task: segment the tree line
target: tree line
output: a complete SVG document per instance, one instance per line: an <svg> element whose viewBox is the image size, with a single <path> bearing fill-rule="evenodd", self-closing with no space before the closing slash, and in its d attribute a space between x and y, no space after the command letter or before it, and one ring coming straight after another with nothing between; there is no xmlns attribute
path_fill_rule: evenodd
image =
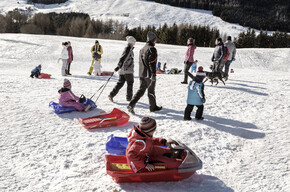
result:
<svg viewBox="0 0 290 192"><path fill-rule="evenodd" d="M228 22L237 23L243 26L248 26L253 28L260 29L275 31L277 30L285 32L290 32L290 7L289 0L225 0L146 0L149 1L153 1L158 3L167 4L173 6L197 9L212 10L213 14Z"/></svg>
<svg viewBox="0 0 290 192"><path fill-rule="evenodd" d="M32 3L47 4L54 4L58 3L58 4L66 2L68 0L27 0L27 3Z"/></svg>
<svg viewBox="0 0 290 192"><path fill-rule="evenodd" d="M146 41L146 35L148 31L152 31L157 34L159 43L178 45L186 45L187 40L190 36L196 40L196 45L202 47L211 47L215 46L215 38L220 37L226 39L227 34L221 34L218 29L207 26L184 24L168 26L167 24L161 25L157 28L153 26L141 27L141 26L131 29L130 29L117 21L111 20L104 21L96 19L91 19L88 14L71 12L69 13L38 13L33 15L27 11L16 9L4 15L0 13L0 33L16 33L39 34L59 35L80 37L113 39L118 40L123 40L126 36L131 35L135 37L137 41ZM233 39L239 48L254 47L268 48L285 47L290 47L290 36L286 33L275 32L273 35L268 35L267 31L262 31L256 36L255 31L249 28L247 32L241 33L238 38Z"/></svg>

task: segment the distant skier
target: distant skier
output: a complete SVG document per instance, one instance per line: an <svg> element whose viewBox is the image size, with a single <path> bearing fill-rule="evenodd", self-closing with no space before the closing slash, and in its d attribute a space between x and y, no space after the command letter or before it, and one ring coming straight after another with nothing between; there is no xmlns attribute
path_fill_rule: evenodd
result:
<svg viewBox="0 0 290 192"><path fill-rule="evenodd" d="M94 74L96 75L100 73L101 67L101 56L103 53L103 49L101 45L100 45L98 40L96 40L94 46L92 46L91 51L93 59L88 73L86 74L91 75L94 69Z"/></svg>
<svg viewBox="0 0 290 192"><path fill-rule="evenodd" d="M59 104L66 107L74 107L79 111L88 111L91 107L90 105L86 106L83 104L79 102L81 102L79 97L75 96L71 90L71 83L68 79L64 79L63 86L59 91L58 91L60 95L59 98Z"/></svg>
<svg viewBox="0 0 290 192"><path fill-rule="evenodd" d="M225 45L228 49L229 53L229 55L226 62L225 63L225 80L227 80L229 75L229 71L230 63L231 65L232 61L235 61L236 49L236 47L234 43L232 42L231 37L232 36L228 36L227 39L226 43L225 41Z"/></svg>
<svg viewBox="0 0 290 192"><path fill-rule="evenodd" d="M157 106L156 101L155 91L156 79L156 71L157 55L157 51L155 47L154 47L157 40L157 38L156 34L150 31L147 34L147 41L145 46L140 50L139 57L139 72L140 86L138 90L131 101L127 107L129 112L133 114L135 114L134 109L135 105L144 94L147 89L148 93L149 103L149 108L151 112L159 111L163 108L161 106Z"/></svg>
<svg viewBox="0 0 290 192"><path fill-rule="evenodd" d="M62 65L61 72L62 76L66 76L67 74L67 60L69 59L68 50L67 51L68 44L67 42L63 42L62 45L63 46L61 54L58 60L58 61L61 60L62 60Z"/></svg>
<svg viewBox="0 0 290 192"><path fill-rule="evenodd" d="M135 42L136 44L136 39L132 36L127 36L126 39L128 43L124 50L117 66L115 69L116 72L119 71L119 79L116 85L109 95L109 97L108 95L109 100L113 102L113 99L118 93L125 83L126 81L127 83L127 90L126 99L127 101L131 101L133 94L134 73L134 51L133 53Z"/></svg>
<svg viewBox="0 0 290 192"><path fill-rule="evenodd" d="M223 76L223 70L222 72L225 62L223 59L224 59L226 53L225 52L225 48L223 42L221 38L217 38L215 42L216 46L214 50L214 52L212 58L213 66L212 70L213 72L217 72L219 71Z"/></svg>
<svg viewBox="0 0 290 192"><path fill-rule="evenodd" d="M196 48L196 45L194 45L195 41L193 38L189 38L187 42L188 48L186 52L184 63L184 81L180 83L185 84L189 83L188 82L188 76L190 76L193 80L194 76L189 72L189 70L192 65L194 61L194 60L193 56Z"/></svg>
<svg viewBox="0 0 290 192"><path fill-rule="evenodd" d="M38 77L41 73L41 65L38 65L38 66L34 68L31 72L31 73L30 77L33 78L34 78L34 75L37 79Z"/></svg>
<svg viewBox="0 0 290 192"><path fill-rule="evenodd" d="M70 41L66 42L68 43L68 47L67 48L69 57L67 61L67 68L66 73L67 75L71 75L70 70L70 66L73 60L73 51L71 46L71 42Z"/></svg>
<svg viewBox="0 0 290 192"><path fill-rule="evenodd" d="M191 113L195 105L197 108L197 110L195 115L195 119L198 120L202 120L205 118L201 115L203 115L203 111L204 107L203 103L205 103L205 99L204 88L203 80L205 77L205 73L202 66L201 65L198 69L198 71L194 79L195 80L190 81L189 85L188 86L187 107L185 108L184 115L184 120L191 120Z"/></svg>

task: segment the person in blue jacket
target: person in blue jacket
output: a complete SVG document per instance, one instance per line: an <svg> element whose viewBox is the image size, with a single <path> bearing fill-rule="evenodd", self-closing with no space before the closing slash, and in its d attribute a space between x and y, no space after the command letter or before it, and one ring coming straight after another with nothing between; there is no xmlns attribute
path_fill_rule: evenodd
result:
<svg viewBox="0 0 290 192"><path fill-rule="evenodd" d="M38 65L36 68L31 71L31 73L30 77L33 78L34 78L34 75L37 79L38 77L41 73L41 65Z"/></svg>
<svg viewBox="0 0 290 192"><path fill-rule="evenodd" d="M195 105L197 108L197 109L195 117L196 120L202 120L205 118L201 115L203 115L203 111L204 107L203 103L205 103L204 85L203 80L205 76L205 73L202 66L201 65L198 69L198 71L194 79L195 80L190 81L190 82L188 86L188 90L187 105L185 109L184 116L184 120L191 120L191 113Z"/></svg>

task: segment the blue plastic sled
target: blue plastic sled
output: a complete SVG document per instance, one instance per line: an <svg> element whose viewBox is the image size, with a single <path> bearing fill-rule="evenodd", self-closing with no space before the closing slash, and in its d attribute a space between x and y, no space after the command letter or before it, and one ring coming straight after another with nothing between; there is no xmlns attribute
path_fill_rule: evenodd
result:
<svg viewBox="0 0 290 192"><path fill-rule="evenodd" d="M118 155L125 155L126 153L126 149L129 142L128 142L126 137L117 137L112 134L109 136L108 136L106 144L106 150L109 154ZM165 148L168 146L160 146Z"/></svg>
<svg viewBox="0 0 290 192"><path fill-rule="evenodd" d="M109 154L120 155L125 155L126 151L126 148L128 144L127 138L125 137L117 137L112 134L109 136L108 136L106 144L106 149Z"/></svg>
<svg viewBox="0 0 290 192"><path fill-rule="evenodd" d="M77 111L77 109L73 107L66 107L52 101L49 103L49 107L53 110L53 112L57 114L68 113L73 111ZM92 100L88 99L87 98L85 102L81 102L86 106L91 105L91 109L97 108L97 106Z"/></svg>

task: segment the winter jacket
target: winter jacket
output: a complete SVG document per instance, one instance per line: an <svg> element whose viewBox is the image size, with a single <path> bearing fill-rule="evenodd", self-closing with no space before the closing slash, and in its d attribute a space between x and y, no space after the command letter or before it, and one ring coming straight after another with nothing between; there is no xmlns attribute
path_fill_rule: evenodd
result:
<svg viewBox="0 0 290 192"><path fill-rule="evenodd" d="M225 55L225 50L224 45L223 43L219 43L218 46L217 44L214 50L214 52L212 58L213 63L214 61L218 61L218 62L222 61L222 60Z"/></svg>
<svg viewBox="0 0 290 192"><path fill-rule="evenodd" d="M41 67L37 66L36 68L31 71L31 73L39 73L40 75L41 71Z"/></svg>
<svg viewBox="0 0 290 192"><path fill-rule="evenodd" d="M225 42L224 46L226 46L228 48L229 52L229 56L227 60L231 60L235 58L236 52L236 47L234 43L230 40L229 40Z"/></svg>
<svg viewBox="0 0 290 192"><path fill-rule="evenodd" d="M134 72L134 53L133 51L134 47L130 44L128 44L126 48L125 48L119 61L118 66L120 68L119 73L121 75L129 74L133 74Z"/></svg>
<svg viewBox="0 0 290 192"><path fill-rule="evenodd" d="M147 164L146 161L150 155L154 145L161 145L165 146L167 141L166 140L166 139L150 137L145 133L141 131L138 126L134 126L131 130L128 137L127 138L129 142L126 149L126 154L127 162L130 166L133 171L136 172L140 171L141 169L145 168L146 164Z"/></svg>
<svg viewBox="0 0 290 192"><path fill-rule="evenodd" d="M98 60L99 58L99 62L102 54L103 54L103 50L101 45L96 46L95 44L93 47L92 45L91 52L94 58L97 54L97 57L99 57Z"/></svg>
<svg viewBox="0 0 290 192"><path fill-rule="evenodd" d="M194 58L193 57L196 47L195 45L191 44L189 44L188 47L187 52L186 50L185 61L186 63L187 61L191 63L194 62Z"/></svg>
<svg viewBox="0 0 290 192"><path fill-rule="evenodd" d="M73 101L79 101L79 97L75 96L70 89L66 88L62 88L58 91L60 95L59 97L59 101L60 105L65 105L66 102Z"/></svg>
<svg viewBox="0 0 290 192"><path fill-rule="evenodd" d="M67 62L70 63L73 61L73 51L71 46L69 46L68 48L67 46L68 54L69 58L68 58Z"/></svg>
<svg viewBox="0 0 290 192"><path fill-rule="evenodd" d="M67 60L69 57L67 47L63 45L63 48L61 53L60 58L63 59Z"/></svg>
<svg viewBox="0 0 290 192"><path fill-rule="evenodd" d="M188 91L187 104L194 105L203 105L202 100L202 98L205 98L204 89L204 84L201 82L199 83L195 81L190 81L190 82L188 86Z"/></svg>
<svg viewBox="0 0 290 192"><path fill-rule="evenodd" d="M155 47L154 48L154 43L150 42L145 43L147 44L140 50L139 59L139 77L147 78L151 78L151 76L156 76L156 70L157 56L157 51Z"/></svg>

